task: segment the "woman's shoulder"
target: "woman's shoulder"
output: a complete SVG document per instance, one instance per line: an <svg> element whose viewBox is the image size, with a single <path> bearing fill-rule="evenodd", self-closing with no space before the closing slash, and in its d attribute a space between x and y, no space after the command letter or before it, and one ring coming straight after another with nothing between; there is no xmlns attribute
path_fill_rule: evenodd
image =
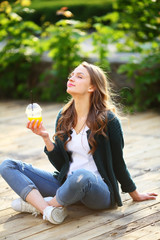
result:
<svg viewBox="0 0 160 240"><path fill-rule="evenodd" d="M111 121L115 119L118 119L117 115L115 114L117 113L112 112L114 111L108 110L106 112L108 122L109 121Z"/></svg>
<svg viewBox="0 0 160 240"><path fill-rule="evenodd" d="M107 123L109 127L113 127L117 126L121 128L121 122L120 118L117 114L110 110L108 110L107 113Z"/></svg>
<svg viewBox="0 0 160 240"><path fill-rule="evenodd" d="M58 120L62 115L63 108L61 108L58 113L57 118Z"/></svg>
<svg viewBox="0 0 160 240"><path fill-rule="evenodd" d="M118 115L115 113L111 111L108 111L107 115L108 119L107 124L110 135L110 136L117 138L118 141L120 135L121 137L123 134L122 126L121 121Z"/></svg>
<svg viewBox="0 0 160 240"><path fill-rule="evenodd" d="M58 113L56 120L55 126L55 130L57 128L58 122L60 118L62 115L62 110L64 109L61 108Z"/></svg>

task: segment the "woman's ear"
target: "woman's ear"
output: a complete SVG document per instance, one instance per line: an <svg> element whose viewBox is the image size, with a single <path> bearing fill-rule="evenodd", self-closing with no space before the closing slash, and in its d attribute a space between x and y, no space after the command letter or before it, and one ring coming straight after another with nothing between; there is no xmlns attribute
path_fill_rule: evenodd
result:
<svg viewBox="0 0 160 240"><path fill-rule="evenodd" d="M92 84L88 89L88 92L94 92L95 88Z"/></svg>

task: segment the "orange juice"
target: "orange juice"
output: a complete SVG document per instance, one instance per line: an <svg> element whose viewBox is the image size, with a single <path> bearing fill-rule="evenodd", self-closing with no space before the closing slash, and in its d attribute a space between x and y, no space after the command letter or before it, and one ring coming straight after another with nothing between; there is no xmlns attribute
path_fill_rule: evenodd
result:
<svg viewBox="0 0 160 240"><path fill-rule="evenodd" d="M41 115L42 108L36 103L31 103L33 104L29 104L26 109L25 114L26 112L29 121L35 120L33 124L33 127L38 119L39 121L37 126L39 126L41 121L42 121L42 113Z"/></svg>
<svg viewBox="0 0 160 240"><path fill-rule="evenodd" d="M34 125L35 124L37 120L39 120L38 125L39 127L41 120L42 122L42 117L28 117L29 122L30 121L35 120L35 122L33 123L33 127Z"/></svg>

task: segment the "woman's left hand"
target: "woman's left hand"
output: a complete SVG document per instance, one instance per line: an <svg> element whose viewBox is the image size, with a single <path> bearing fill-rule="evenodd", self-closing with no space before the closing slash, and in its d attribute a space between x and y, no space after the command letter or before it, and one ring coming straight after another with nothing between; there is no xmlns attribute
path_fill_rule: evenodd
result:
<svg viewBox="0 0 160 240"><path fill-rule="evenodd" d="M159 195L155 193L140 193L136 190L134 191L129 193L133 200L136 201L141 201L150 200L154 200L157 198L155 197Z"/></svg>

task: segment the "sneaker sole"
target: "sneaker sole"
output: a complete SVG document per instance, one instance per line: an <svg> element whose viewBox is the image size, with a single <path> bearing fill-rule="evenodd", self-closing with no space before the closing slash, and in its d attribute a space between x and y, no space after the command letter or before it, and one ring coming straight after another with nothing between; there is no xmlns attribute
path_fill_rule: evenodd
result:
<svg viewBox="0 0 160 240"><path fill-rule="evenodd" d="M59 208L54 208L51 213L52 218L52 222L55 224L59 224L62 223L67 216L67 212L66 209L62 208L63 209Z"/></svg>

